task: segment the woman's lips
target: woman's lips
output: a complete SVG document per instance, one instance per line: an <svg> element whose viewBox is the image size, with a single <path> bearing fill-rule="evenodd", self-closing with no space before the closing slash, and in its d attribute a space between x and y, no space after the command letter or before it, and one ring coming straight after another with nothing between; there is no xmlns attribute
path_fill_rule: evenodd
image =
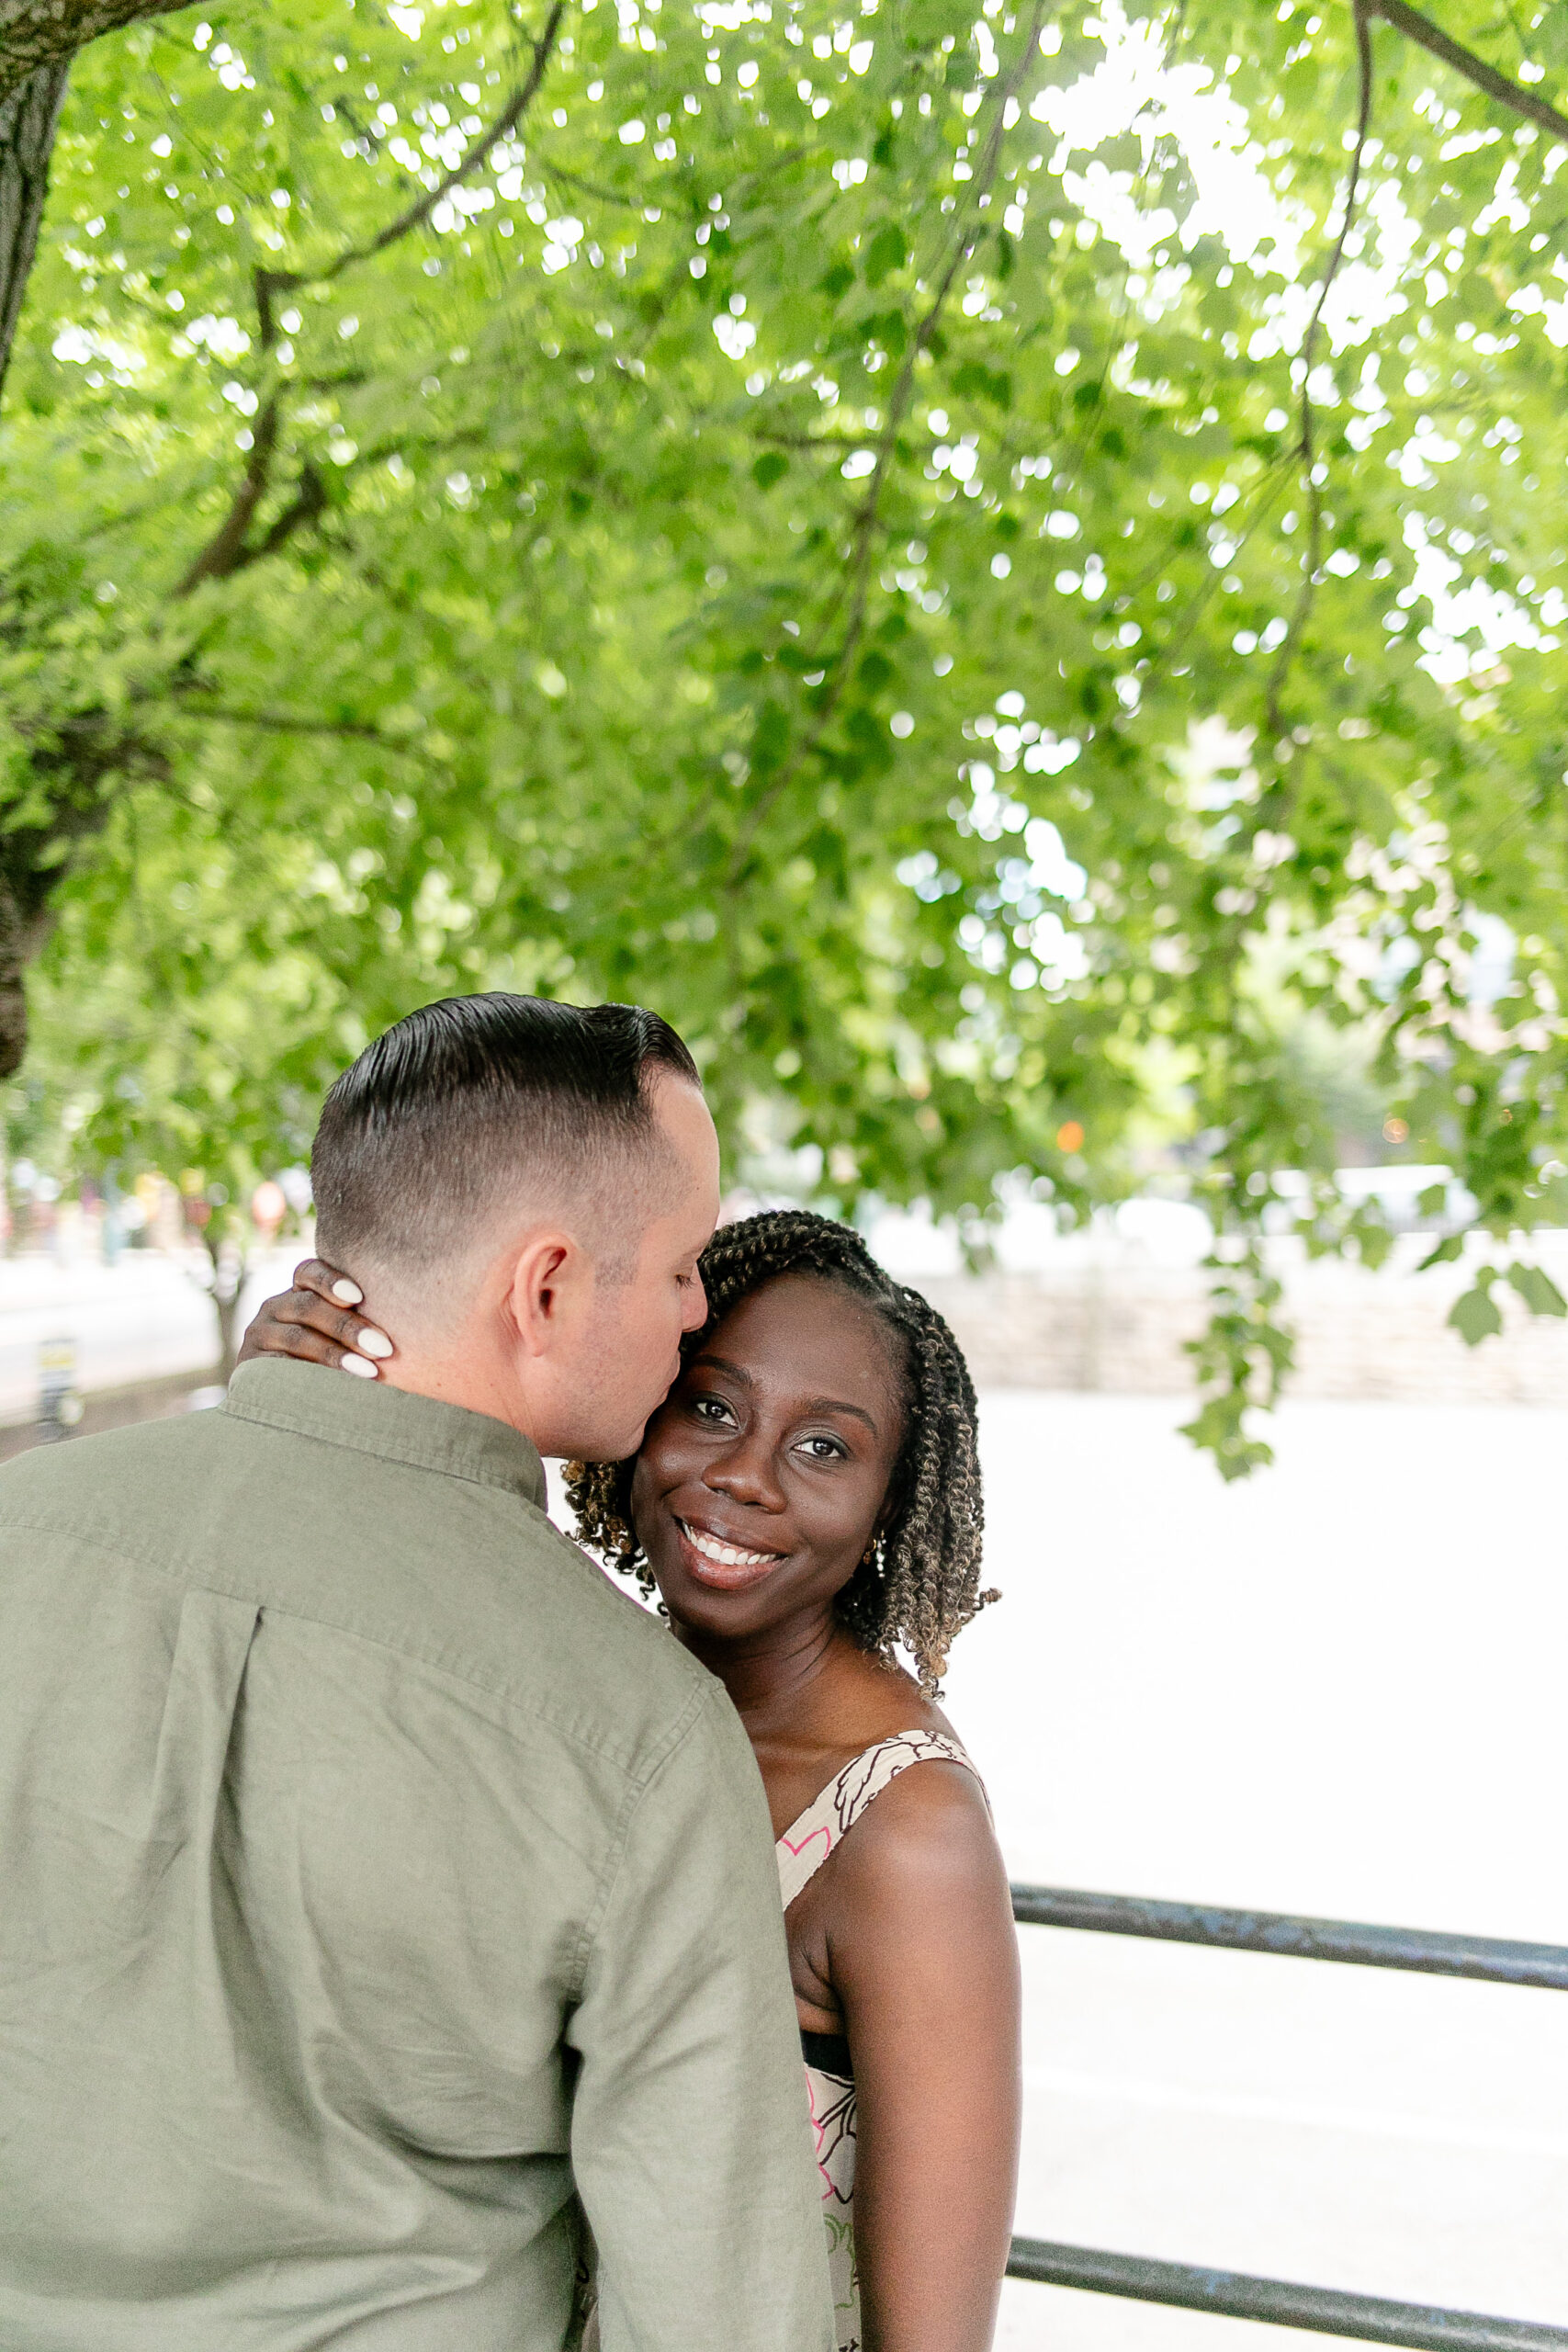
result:
<svg viewBox="0 0 1568 2352"><path fill-rule="evenodd" d="M717 1590L737 1591L749 1588L771 1574L784 1555L734 1545L678 1518L675 1521L684 1565L694 1581Z"/></svg>

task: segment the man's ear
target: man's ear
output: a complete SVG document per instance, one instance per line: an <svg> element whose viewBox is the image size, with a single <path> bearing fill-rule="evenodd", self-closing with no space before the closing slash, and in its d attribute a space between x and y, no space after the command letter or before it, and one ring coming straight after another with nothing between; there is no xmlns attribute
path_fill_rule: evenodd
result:
<svg viewBox="0 0 1568 2352"><path fill-rule="evenodd" d="M592 1275L582 1247L560 1230L545 1230L528 1237L514 1261L506 1305L524 1352L536 1357L545 1354L557 1340L570 1296Z"/></svg>

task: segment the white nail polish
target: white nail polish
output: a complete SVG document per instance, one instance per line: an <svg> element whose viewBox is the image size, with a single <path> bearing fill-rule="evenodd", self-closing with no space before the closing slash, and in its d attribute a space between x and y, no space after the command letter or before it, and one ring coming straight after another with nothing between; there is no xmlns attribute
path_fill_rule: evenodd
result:
<svg viewBox="0 0 1568 2352"><path fill-rule="evenodd" d="M361 1378L374 1379L379 1377L376 1364L356 1354L344 1354L340 1367L343 1371Z"/></svg>
<svg viewBox="0 0 1568 2352"><path fill-rule="evenodd" d="M362 1303L364 1295L359 1286L348 1278L340 1278L333 1283L333 1295L344 1304L353 1306Z"/></svg>
<svg viewBox="0 0 1568 2352"><path fill-rule="evenodd" d="M388 1358L393 1351L392 1343L385 1334L374 1327L365 1327L357 1333L355 1344L366 1355L378 1358Z"/></svg>

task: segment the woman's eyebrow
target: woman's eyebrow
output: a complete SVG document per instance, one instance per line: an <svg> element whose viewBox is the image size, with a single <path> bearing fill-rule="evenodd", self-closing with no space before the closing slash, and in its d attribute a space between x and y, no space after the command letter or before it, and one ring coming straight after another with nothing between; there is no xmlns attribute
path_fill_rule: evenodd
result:
<svg viewBox="0 0 1568 2352"><path fill-rule="evenodd" d="M756 1385L751 1375L741 1366L705 1350L691 1360L690 1370L701 1366L715 1369L728 1374L740 1385L753 1390Z"/></svg>
<svg viewBox="0 0 1568 2352"><path fill-rule="evenodd" d="M847 1401L824 1396L807 1401L801 1409L807 1414L834 1413L852 1417L863 1422L874 1436L879 1432L874 1417L862 1408ZM701 1354L693 1358L687 1369L708 1368L727 1374L745 1388L754 1391L757 1385L755 1379L744 1367L705 1350Z"/></svg>
<svg viewBox="0 0 1568 2352"><path fill-rule="evenodd" d="M847 1401L823 1397L810 1401L804 1408L807 1414L830 1413L852 1416L863 1422L874 1436L877 1432L877 1425L873 1416L863 1408Z"/></svg>

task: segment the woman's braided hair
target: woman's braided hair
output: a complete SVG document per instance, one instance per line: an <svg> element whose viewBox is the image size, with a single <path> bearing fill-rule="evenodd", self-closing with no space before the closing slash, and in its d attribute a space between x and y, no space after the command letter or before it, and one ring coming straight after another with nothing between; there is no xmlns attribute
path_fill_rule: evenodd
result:
<svg viewBox="0 0 1568 2352"><path fill-rule="evenodd" d="M976 1402L965 1361L944 1320L920 1294L890 1279L853 1229L802 1209L765 1212L718 1229L699 1265L709 1304L708 1322L682 1344L687 1356L739 1302L771 1281L791 1274L818 1275L868 1304L896 1338L907 1427L888 1492L889 1510L874 1549L836 1598L838 1618L866 1649L891 1659L898 1644L915 1659L923 1689L934 1693L953 1637L996 1593L978 1591L983 1517L976 1445ZM630 1492L635 1459L619 1463L568 1464L567 1489L581 1541L651 1592L654 1579L630 1521Z"/></svg>

